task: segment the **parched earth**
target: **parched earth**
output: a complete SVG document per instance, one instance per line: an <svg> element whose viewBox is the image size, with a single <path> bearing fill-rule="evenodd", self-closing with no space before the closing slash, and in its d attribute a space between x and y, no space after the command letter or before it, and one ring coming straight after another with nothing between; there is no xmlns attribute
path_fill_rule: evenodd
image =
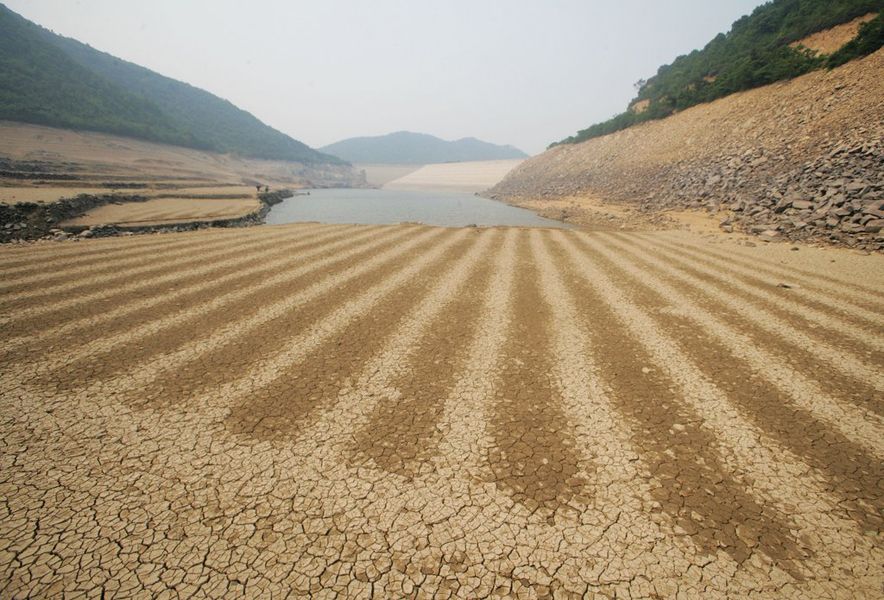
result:
<svg viewBox="0 0 884 600"><path fill-rule="evenodd" d="M610 233L549 230L317 225L313 224L0 248L0 597L15 598L102 597L588 597L880 597L884 583L882 534L884 430L884 257L784 245L750 248L679 232Z"/></svg>

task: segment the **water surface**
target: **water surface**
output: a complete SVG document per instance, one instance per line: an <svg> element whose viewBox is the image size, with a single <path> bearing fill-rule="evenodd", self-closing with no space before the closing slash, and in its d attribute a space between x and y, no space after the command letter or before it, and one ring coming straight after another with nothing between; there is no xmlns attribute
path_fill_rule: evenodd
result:
<svg viewBox="0 0 884 600"><path fill-rule="evenodd" d="M413 191L374 189L312 189L309 196L298 195L272 207L266 219L267 224L279 224L299 222L310 222L356 224L393 224L407 222L417 222L429 225L456 227L472 225L485 226L513 226L570 227L565 223L540 217L531 211L463 192Z"/></svg>

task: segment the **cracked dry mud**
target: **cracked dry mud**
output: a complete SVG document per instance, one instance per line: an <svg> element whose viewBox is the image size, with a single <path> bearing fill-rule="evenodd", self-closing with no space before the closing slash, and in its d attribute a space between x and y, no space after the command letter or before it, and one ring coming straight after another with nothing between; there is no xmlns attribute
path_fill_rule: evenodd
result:
<svg viewBox="0 0 884 600"><path fill-rule="evenodd" d="M0 249L0 596L8 598L105 597L593 597L881 597L884 584L882 534L884 430L884 265L880 257L810 249L746 248L678 232L616 233L513 229L440 229L417 226L372 227L307 224Z"/></svg>

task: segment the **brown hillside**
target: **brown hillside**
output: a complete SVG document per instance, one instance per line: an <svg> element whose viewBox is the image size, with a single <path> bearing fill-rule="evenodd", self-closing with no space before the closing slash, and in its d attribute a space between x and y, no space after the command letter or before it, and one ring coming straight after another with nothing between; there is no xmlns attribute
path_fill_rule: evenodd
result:
<svg viewBox="0 0 884 600"><path fill-rule="evenodd" d="M644 210L691 207L728 211L736 227L777 238L817 240L878 249L884 247L880 230L884 222L884 58L884 50L831 71L817 71L793 80L747 91L689 109L663 120L650 122L579 144L558 146L521 164L490 192L515 203L580 195L600 197L609 201L634 203Z"/></svg>
<svg viewBox="0 0 884 600"><path fill-rule="evenodd" d="M110 224L133 226L214 222L218 224L234 219L238 224L260 222L262 216L256 185L271 186L276 194L282 188L317 187L352 187L366 184L363 176L348 165L311 165L288 161L252 159L98 133L68 130L0 120L0 243L51 236L55 239L66 239L66 234L57 227ZM74 223L67 220L97 206L102 206Z"/></svg>
<svg viewBox="0 0 884 600"><path fill-rule="evenodd" d="M196 184L223 182L251 184L256 181L298 187L312 183L320 186L351 185L362 181L350 166L322 165L317 167L289 161L253 159L149 142L135 139L99 133L61 129L0 120L0 188L18 185L23 173L43 173L48 180L73 182L76 186L85 187L108 180L134 182ZM36 179L30 175L23 178L31 184Z"/></svg>

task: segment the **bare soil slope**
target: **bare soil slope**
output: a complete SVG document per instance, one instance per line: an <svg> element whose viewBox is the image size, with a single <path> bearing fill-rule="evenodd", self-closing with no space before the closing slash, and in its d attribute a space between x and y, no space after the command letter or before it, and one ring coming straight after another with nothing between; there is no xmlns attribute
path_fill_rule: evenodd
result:
<svg viewBox="0 0 884 600"><path fill-rule="evenodd" d="M815 52L821 54L829 54L833 53L852 40L856 37L862 24L868 22L876 17L876 13L869 13L846 23L815 33L793 43L792 46L802 46Z"/></svg>
<svg viewBox="0 0 884 600"><path fill-rule="evenodd" d="M873 598L884 583L882 458L884 454L884 256L811 248L792 253L785 245L746 248L681 233L622 234L553 230L296 225L0 248L0 588L10 598L75 596L386 597L645 597Z"/></svg>
<svg viewBox="0 0 884 600"><path fill-rule="evenodd" d="M351 167L324 165L315 168L292 162L248 159L102 134L44 127L0 120L0 158L7 161L0 184L15 176L11 171L28 169L42 174L67 176L67 181L99 183L109 181L129 182L220 183L249 183L258 182L277 185L302 186L312 183L321 186L351 184L360 179Z"/></svg>
<svg viewBox="0 0 884 600"><path fill-rule="evenodd" d="M649 211L687 206L725 212L736 227L759 233L767 231L767 237L824 241L876 249L883 248L884 211L884 49L832 71L818 71L799 78L734 95L689 109L663 120L650 122L576 145L561 145L523 163L494 188L493 194L513 202L584 195L633 204Z"/></svg>

